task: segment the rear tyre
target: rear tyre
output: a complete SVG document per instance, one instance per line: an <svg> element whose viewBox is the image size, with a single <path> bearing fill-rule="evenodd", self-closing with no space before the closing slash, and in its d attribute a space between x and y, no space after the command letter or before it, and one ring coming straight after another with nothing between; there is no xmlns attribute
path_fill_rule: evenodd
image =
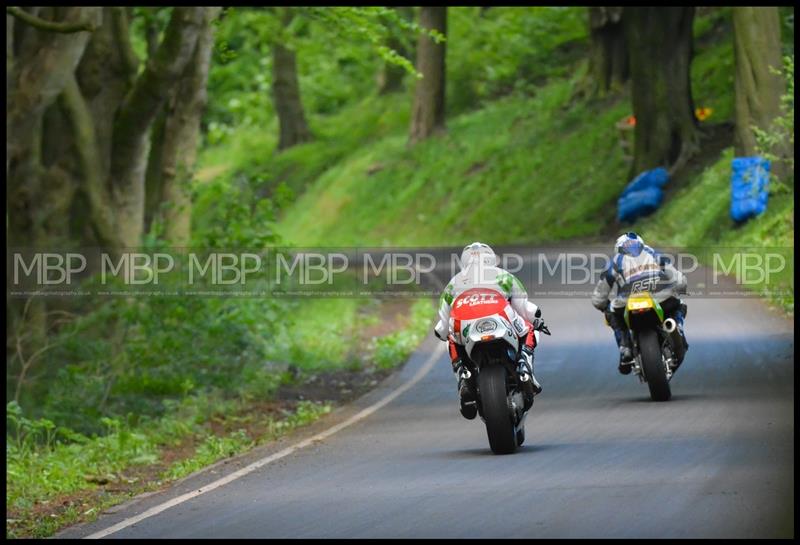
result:
<svg viewBox="0 0 800 545"><path fill-rule="evenodd" d="M496 454L509 454L515 452L517 445L517 440L512 419L512 412L508 402L506 386L506 369L499 365L491 365L481 370L478 376L479 395L491 450Z"/></svg>
<svg viewBox="0 0 800 545"><path fill-rule="evenodd" d="M661 346L659 339L658 334L655 330L644 330L639 333L639 342L642 360L642 364L645 376L650 392L652 401L668 401L671 396L671 390L667 379L666 372L662 357Z"/></svg>

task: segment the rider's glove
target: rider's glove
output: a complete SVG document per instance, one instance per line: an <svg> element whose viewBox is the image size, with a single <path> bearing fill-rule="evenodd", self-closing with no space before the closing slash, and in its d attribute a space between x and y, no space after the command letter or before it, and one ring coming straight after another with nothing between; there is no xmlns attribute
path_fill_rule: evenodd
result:
<svg viewBox="0 0 800 545"><path fill-rule="evenodd" d="M550 332L544 321L544 320L538 318L536 319L535 319L532 325L533 325L534 330L540 331L541 332L547 335L550 335Z"/></svg>

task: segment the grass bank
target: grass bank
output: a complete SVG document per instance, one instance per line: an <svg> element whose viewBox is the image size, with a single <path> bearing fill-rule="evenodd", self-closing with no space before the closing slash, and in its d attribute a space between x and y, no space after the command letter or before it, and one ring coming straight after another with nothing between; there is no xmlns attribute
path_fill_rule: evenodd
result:
<svg viewBox="0 0 800 545"><path fill-rule="evenodd" d="M161 417L137 413L101 418L103 428L95 433L81 433L43 417L27 416L16 402L7 404L7 537L48 537L65 526L94 519L105 509L144 492L158 490L206 466L282 436L327 414L332 408L368 390L406 359L429 330L433 307L428 299L402 303L347 299L317 299L286 304L285 312L293 313L294 335L278 335L265 352L264 372L241 376L253 382L248 389L203 389L192 395L165 400Z"/></svg>

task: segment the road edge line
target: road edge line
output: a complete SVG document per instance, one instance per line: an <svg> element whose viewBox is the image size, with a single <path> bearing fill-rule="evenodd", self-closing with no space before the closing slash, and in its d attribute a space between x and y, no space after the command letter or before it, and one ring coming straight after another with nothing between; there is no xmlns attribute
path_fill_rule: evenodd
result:
<svg viewBox="0 0 800 545"><path fill-rule="evenodd" d="M430 372L438 358L444 353L443 344L438 344L423 365L410 380L377 402L363 409L346 420L267 457L256 461L232 473L196 490L176 497L148 509L140 514L123 520L109 527L86 536L82 539L100 539L117 532L187 501L228 484L254 471L316 442L323 440L371 415L407 391L415 385Z"/></svg>

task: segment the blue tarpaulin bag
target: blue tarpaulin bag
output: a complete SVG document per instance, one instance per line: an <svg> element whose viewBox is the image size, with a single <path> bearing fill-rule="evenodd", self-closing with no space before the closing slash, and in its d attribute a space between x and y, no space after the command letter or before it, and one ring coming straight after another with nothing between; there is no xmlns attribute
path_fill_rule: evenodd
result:
<svg viewBox="0 0 800 545"><path fill-rule="evenodd" d="M634 221L637 217L648 215L657 209L661 204L663 197L663 193L661 189L657 187L651 187L638 191L630 192L621 197L618 201L618 219L620 222L627 221Z"/></svg>
<svg viewBox="0 0 800 545"><path fill-rule="evenodd" d="M732 160L731 197L730 215L734 221L741 222L763 213L767 209L769 175L770 171L770 162L762 157L756 156L754 157L737 157Z"/></svg>
<svg viewBox="0 0 800 545"><path fill-rule="evenodd" d="M661 188L670 180L666 169L660 167L642 173L628 184L618 200L618 221L633 221L637 218L651 213L659 207L663 199L663 192Z"/></svg>
<svg viewBox="0 0 800 545"><path fill-rule="evenodd" d="M625 196L626 194L640 191L646 189L655 187L661 189L669 180L669 176L667 171L664 167L660 167L643 172L627 185L621 196Z"/></svg>

